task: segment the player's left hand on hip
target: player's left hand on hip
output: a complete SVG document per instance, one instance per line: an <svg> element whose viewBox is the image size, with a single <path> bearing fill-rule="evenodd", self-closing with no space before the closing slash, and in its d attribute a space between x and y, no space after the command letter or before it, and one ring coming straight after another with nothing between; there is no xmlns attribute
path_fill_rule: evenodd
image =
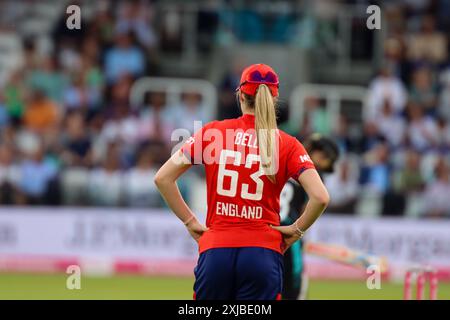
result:
<svg viewBox="0 0 450 320"><path fill-rule="evenodd" d="M283 236L283 254L290 246L301 238L296 231L296 229L294 225L282 226L272 226L270 227L280 232Z"/></svg>

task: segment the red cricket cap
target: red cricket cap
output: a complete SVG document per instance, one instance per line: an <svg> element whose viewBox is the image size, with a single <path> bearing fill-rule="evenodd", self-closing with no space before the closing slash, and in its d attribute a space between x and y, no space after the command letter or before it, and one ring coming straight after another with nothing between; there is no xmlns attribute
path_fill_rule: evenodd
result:
<svg viewBox="0 0 450 320"><path fill-rule="evenodd" d="M236 90L240 90L246 94L252 96L256 95L257 90L260 84L264 84L268 86L270 90L273 97L278 96L279 80L278 76L275 72L270 66L263 64L253 64L243 70L239 86Z"/></svg>

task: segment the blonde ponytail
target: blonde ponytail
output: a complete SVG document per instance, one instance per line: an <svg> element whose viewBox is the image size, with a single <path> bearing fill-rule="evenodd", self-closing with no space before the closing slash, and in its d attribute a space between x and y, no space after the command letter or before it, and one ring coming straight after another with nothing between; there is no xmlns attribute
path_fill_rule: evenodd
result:
<svg viewBox="0 0 450 320"><path fill-rule="evenodd" d="M271 182L275 184L276 180L275 175L278 169L278 148L276 116L275 103L270 90L266 84L260 84L255 97L255 128L259 147L259 151L261 159L261 164L266 175Z"/></svg>

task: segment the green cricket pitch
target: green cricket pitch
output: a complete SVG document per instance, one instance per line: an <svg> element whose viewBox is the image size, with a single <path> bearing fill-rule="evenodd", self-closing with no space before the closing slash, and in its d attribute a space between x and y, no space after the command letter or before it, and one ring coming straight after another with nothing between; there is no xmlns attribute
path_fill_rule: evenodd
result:
<svg viewBox="0 0 450 320"><path fill-rule="evenodd" d="M81 277L81 289L68 290L66 286L67 274L35 274L13 273L0 273L0 299L81 299L146 300L192 299L193 278L187 277L158 277L127 275L119 275L108 277ZM328 280L310 280L308 298L313 300L332 299L346 300L350 299L363 300L369 300L402 299L403 283L382 282L380 289L368 290L365 280L344 281ZM438 299L450 300L450 283L439 283Z"/></svg>

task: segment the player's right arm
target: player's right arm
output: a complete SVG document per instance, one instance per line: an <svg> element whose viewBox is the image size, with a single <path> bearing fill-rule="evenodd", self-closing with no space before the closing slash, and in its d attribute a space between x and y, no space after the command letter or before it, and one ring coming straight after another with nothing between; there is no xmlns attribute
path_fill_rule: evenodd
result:
<svg viewBox="0 0 450 320"><path fill-rule="evenodd" d="M189 159L185 158L186 161L179 161L179 157L185 157L181 150L179 151L166 161L166 162L158 171L154 179L155 184L159 190L162 196L168 205L178 218L184 223L193 239L197 241L207 229L207 228L200 223L195 215L185 202L181 195L176 182L178 178L188 170L191 166Z"/></svg>
<svg viewBox="0 0 450 320"><path fill-rule="evenodd" d="M158 171L154 178L154 182L165 201L170 208L180 220L184 223L193 239L198 241L201 236L208 229L200 223L195 215L186 203L182 197L176 182L180 176L184 174L195 162L196 157L202 160L203 140L203 133L205 127L200 130L184 144L180 150L174 153Z"/></svg>

